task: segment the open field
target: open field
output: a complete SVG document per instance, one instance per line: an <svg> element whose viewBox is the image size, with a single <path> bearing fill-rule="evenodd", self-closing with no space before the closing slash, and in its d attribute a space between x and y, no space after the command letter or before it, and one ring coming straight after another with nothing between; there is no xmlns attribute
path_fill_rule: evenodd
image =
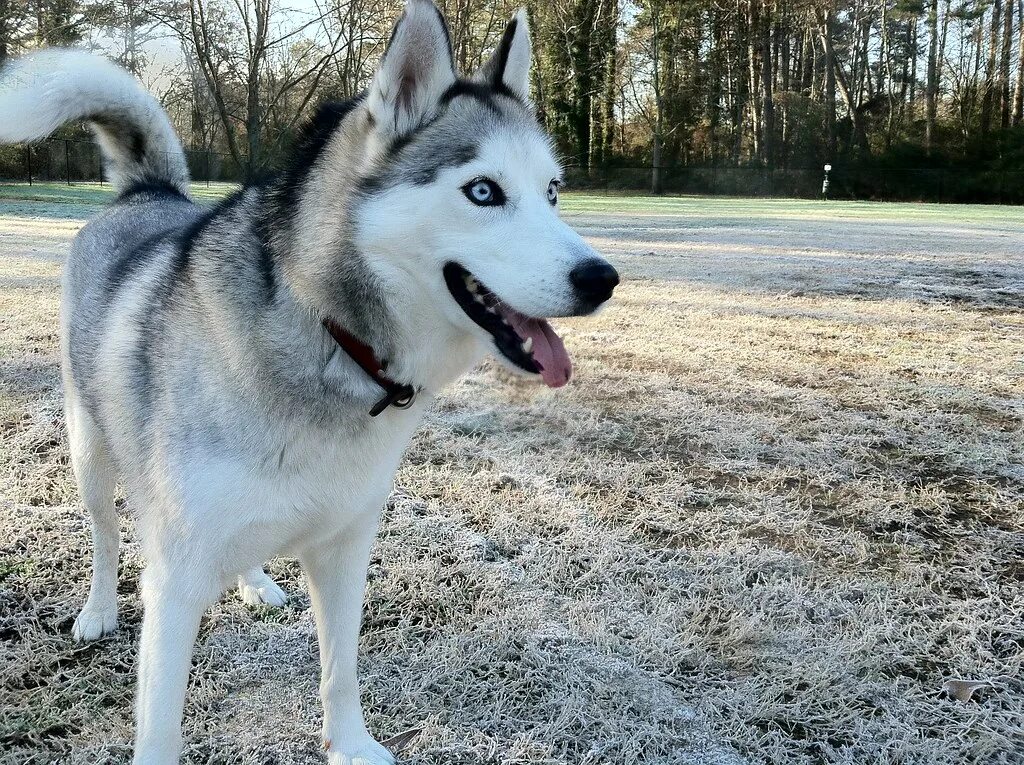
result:
<svg viewBox="0 0 1024 765"><path fill-rule="evenodd" d="M626 276L613 304L597 318L559 322L578 368L574 383L559 392L524 386L485 366L447 393L420 432L400 470L372 564L361 648L363 687L371 729L382 738L416 726L424 730L400 758L403 763L689 763L1024 764L1024 210L1014 208L566 195L566 215ZM70 471L60 406L57 343L58 279L69 239L109 191L0 188L0 763L123 763L130 760L133 665L141 613L136 584L142 562L130 541L121 559L121 632L96 644L75 646L69 628L87 590L89 533ZM296 562L279 558L269 569L292 597L285 609L249 608L230 592L209 614L198 642L186 714L186 756L188 763L319 763L316 641L308 599ZM980 680L984 686L965 702L942 691L948 679Z"/></svg>

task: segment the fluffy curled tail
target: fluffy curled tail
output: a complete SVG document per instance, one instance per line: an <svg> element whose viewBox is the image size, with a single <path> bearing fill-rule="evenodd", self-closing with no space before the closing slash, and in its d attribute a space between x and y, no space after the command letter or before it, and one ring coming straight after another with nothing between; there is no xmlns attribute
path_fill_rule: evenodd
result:
<svg viewBox="0 0 1024 765"><path fill-rule="evenodd" d="M108 175L116 191L123 192L136 183L166 182L187 195L189 178L187 163L180 143L163 108L128 72L105 59L80 51L49 48L8 63L0 73L0 144L41 139L68 121L87 120L102 150Z"/></svg>

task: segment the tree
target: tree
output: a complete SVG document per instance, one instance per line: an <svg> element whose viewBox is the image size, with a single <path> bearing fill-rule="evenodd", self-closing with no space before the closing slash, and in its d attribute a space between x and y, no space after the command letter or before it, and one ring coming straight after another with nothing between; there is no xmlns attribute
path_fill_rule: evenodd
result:
<svg viewBox="0 0 1024 765"><path fill-rule="evenodd" d="M546 123L563 147L572 151L581 167L588 168L592 160L592 144L595 101L607 93L604 81L608 71L607 59L614 37L610 31L617 23L616 13L618 6L614 0L554 0L535 15L538 25L534 35L540 42L541 54L539 64L544 90L548 97L542 108Z"/></svg>
<svg viewBox="0 0 1024 765"><path fill-rule="evenodd" d="M1017 78L1014 96L1014 103L1012 121L1013 126L1020 125L1024 116L1024 0L1018 0L1018 33L1019 39L1018 44L1019 50L1017 68Z"/></svg>
<svg viewBox="0 0 1024 765"><path fill-rule="evenodd" d="M340 36L323 22L328 13L322 11L311 18L300 19L276 15L273 0L232 0L231 4L201 0L188 0L181 16L166 14L161 20L176 32L188 60L193 62L208 90L214 113L228 150L235 162L249 176L272 161L287 134L304 115L338 51ZM269 126L274 126L274 135L265 135Z"/></svg>
<svg viewBox="0 0 1024 765"><path fill-rule="evenodd" d="M113 60L140 78L148 62L144 47L147 43L163 35L162 31L158 29L159 21L152 14L153 0L109 0L99 6L93 24L111 36L117 46L117 53Z"/></svg>

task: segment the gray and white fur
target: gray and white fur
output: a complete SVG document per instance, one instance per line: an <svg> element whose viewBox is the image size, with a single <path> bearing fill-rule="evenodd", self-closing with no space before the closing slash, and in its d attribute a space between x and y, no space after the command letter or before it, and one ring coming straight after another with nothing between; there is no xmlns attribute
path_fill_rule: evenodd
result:
<svg viewBox="0 0 1024 765"><path fill-rule="evenodd" d="M140 585L145 612L140 647L134 762L152 765L177 762L181 746L181 718L192 648L203 611L235 580L247 601L281 604L285 594L263 573L262 562L281 553L298 557L308 577L322 660L323 737L330 764L377 765L395 760L365 729L356 679L357 641L369 551L399 460L432 397L491 351L509 367L557 386L569 379L568 357L542 317L589 314L609 297L618 277L557 215L558 164L528 101L530 47L524 11L513 19L491 61L469 80L456 76L445 21L429 0L410 0L368 93L346 104L325 104L297 141L290 164L271 181L247 186L210 210L190 200L185 156L164 111L126 72L99 58L73 51L44 51L15 62L0 74L0 143L40 138L70 120L88 120L101 146L118 199L76 237L65 268L61 315L62 367L73 468L93 524L94 558L90 594L73 628L76 639L92 640L115 629L118 526L112 495L119 480L128 494L146 564ZM325 330L329 317L388 361L387 376L419 391L413 406L367 415L382 391ZM543 358L523 331L551 344ZM541 360L564 362L565 370L542 370Z"/></svg>

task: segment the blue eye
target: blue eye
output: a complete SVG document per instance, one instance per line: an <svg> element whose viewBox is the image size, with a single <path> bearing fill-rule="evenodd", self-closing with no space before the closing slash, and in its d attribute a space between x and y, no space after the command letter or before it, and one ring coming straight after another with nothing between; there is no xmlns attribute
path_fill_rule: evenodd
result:
<svg viewBox="0 0 1024 765"><path fill-rule="evenodd" d="M504 204L506 200L503 192L500 186L490 179L483 178L479 178L462 187L463 193L470 201L479 206L496 206Z"/></svg>
<svg viewBox="0 0 1024 765"><path fill-rule="evenodd" d="M552 180L549 184L547 191L547 197L549 202L553 205L557 204L558 198L558 190L561 183L557 180Z"/></svg>

